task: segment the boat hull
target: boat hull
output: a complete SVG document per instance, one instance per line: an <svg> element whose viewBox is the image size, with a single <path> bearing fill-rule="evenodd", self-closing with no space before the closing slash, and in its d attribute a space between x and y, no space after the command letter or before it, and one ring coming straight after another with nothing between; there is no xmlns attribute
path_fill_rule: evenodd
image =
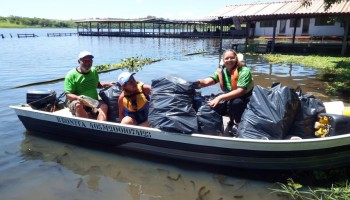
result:
<svg viewBox="0 0 350 200"><path fill-rule="evenodd" d="M241 168L258 169L276 169L280 170L297 169L312 169L331 168L350 165L350 134L331 137L299 140L260 140L232 138L199 134L185 134L166 132L153 128L147 128L116 123L105 122L62 115L58 113L51 113L42 111L34 110L29 107L11 106L28 131L80 141L111 146L116 146L146 153L194 162Z"/></svg>

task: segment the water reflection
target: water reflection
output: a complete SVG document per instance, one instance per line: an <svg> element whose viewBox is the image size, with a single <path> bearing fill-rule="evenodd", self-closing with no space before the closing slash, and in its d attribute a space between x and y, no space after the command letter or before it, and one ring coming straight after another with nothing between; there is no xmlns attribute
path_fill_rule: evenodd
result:
<svg viewBox="0 0 350 200"><path fill-rule="evenodd" d="M30 135L27 134L21 145L22 158L25 163L36 166L39 170L30 170L31 176L39 176L44 171L50 175L52 180L56 181L55 185L60 185L60 191L50 187L43 187L47 190L44 192L57 198L56 193L60 193L60 197L72 199L60 192L61 191L74 190L79 199L94 199L97 193L109 199L221 199L243 198L246 199L280 199L275 195L270 193L267 188L271 186L271 183L256 181L252 181L246 178L240 178L235 173L227 174L227 171L236 170L238 169L226 169L226 173L217 168L196 165L170 160L163 158L154 158L148 155L117 149L110 149L102 151L91 147L78 146L68 143L64 143ZM35 184L43 185L47 178L38 179ZM244 173L243 169L240 173Z"/></svg>
<svg viewBox="0 0 350 200"><path fill-rule="evenodd" d="M335 96L331 97L325 95L326 85L322 82L317 79L318 70L316 69L305 67L299 65L295 65L289 64L290 65L272 64L260 63L255 60L255 57L250 57L249 61L257 64L252 64L247 66L251 66L252 73L254 80L255 84L258 84L264 87L271 87L271 84L275 82L279 82L283 85L288 86L294 88L301 86L303 93L312 93L315 97L325 101L337 100L339 98Z"/></svg>

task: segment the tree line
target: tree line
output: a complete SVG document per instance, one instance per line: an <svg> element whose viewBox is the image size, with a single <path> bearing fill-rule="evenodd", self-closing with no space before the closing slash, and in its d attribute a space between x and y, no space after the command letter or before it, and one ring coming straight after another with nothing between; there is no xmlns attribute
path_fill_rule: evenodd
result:
<svg viewBox="0 0 350 200"><path fill-rule="evenodd" d="M14 16L4 17L0 16L0 25L7 25L5 24L12 25L13 27L17 26L22 27L26 27L26 26L30 27L47 28L73 28L77 27L73 20L57 20L49 19L37 18L33 18Z"/></svg>

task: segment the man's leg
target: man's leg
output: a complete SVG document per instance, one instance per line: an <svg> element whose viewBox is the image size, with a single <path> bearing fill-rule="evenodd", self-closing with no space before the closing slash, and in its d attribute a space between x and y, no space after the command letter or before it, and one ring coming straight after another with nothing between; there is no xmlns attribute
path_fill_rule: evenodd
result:
<svg viewBox="0 0 350 200"><path fill-rule="evenodd" d="M228 106L228 112L230 120L228 123L224 132L224 136L236 136L238 128L238 125L241 120L242 115L246 107L249 100L238 98L237 98L229 101Z"/></svg>
<svg viewBox="0 0 350 200"><path fill-rule="evenodd" d="M235 98L235 99L230 100L229 105L229 111L230 121L237 124L241 121L241 118L243 113L246 108L249 101L249 100L239 98Z"/></svg>
<svg viewBox="0 0 350 200"><path fill-rule="evenodd" d="M84 105L79 102L78 100L73 100L75 101L72 101L69 105L70 112L75 116L84 118L88 118L88 114L84 108Z"/></svg>
<svg viewBox="0 0 350 200"><path fill-rule="evenodd" d="M99 105L98 111L97 120L103 121L107 121L108 105L103 103Z"/></svg>

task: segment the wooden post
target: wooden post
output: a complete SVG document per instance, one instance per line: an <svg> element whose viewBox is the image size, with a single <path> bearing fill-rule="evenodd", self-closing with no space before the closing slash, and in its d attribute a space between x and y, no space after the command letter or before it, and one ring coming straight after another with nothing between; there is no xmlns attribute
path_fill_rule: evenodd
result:
<svg viewBox="0 0 350 200"><path fill-rule="evenodd" d="M159 22L158 27L158 34L160 37L161 33L161 24Z"/></svg>
<svg viewBox="0 0 350 200"><path fill-rule="evenodd" d="M80 23L77 23L77 32L79 35L79 31Z"/></svg>
<svg viewBox="0 0 350 200"><path fill-rule="evenodd" d="M247 21L246 29L246 33L245 46L245 51L248 51L248 45L249 37L251 25L251 21Z"/></svg>
<svg viewBox="0 0 350 200"><path fill-rule="evenodd" d="M294 18L294 24L293 28L294 26L293 33L292 44L295 44L295 39L296 33L297 23L299 19L300 18Z"/></svg>
<svg viewBox="0 0 350 200"><path fill-rule="evenodd" d="M347 38L349 34L349 26L350 22L349 21L350 19L348 18L344 20L344 33L343 37L342 46L341 55L344 56L346 51L347 43Z"/></svg>
<svg viewBox="0 0 350 200"><path fill-rule="evenodd" d="M274 20L273 35L272 42L271 46L272 44L271 49L271 53L274 53L275 42L276 30L277 23L277 19L275 20Z"/></svg>
<svg viewBox="0 0 350 200"><path fill-rule="evenodd" d="M221 59L222 49L222 36L223 22L223 17L219 17L220 23L220 30L221 28L220 33L220 39L219 54L219 68L220 66Z"/></svg>

